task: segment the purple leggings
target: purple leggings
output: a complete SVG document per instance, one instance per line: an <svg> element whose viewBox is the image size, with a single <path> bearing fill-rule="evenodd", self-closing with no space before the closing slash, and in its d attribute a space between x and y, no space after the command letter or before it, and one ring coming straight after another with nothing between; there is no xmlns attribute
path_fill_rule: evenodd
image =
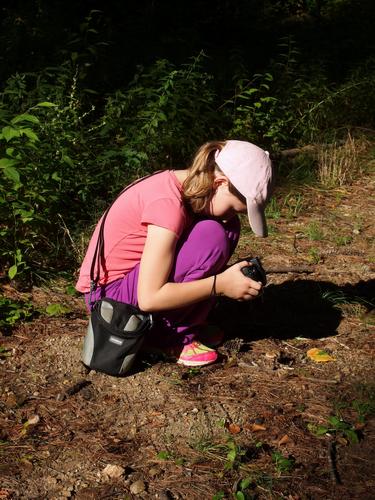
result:
<svg viewBox="0 0 375 500"><path fill-rule="evenodd" d="M222 271L233 253L238 242L240 231L240 222L236 215L226 223L210 219L199 220L184 233L178 242L174 264L170 276L169 281L178 283L192 281L214 275ZM214 302L213 298L191 305L176 309L153 313L154 326L149 333L149 342L161 346L187 344L199 335L200 328L206 321ZM96 290L93 295L93 299L108 297L121 302L137 305L137 289L139 270L138 263L126 276ZM89 300L88 292L85 296L87 305Z"/></svg>

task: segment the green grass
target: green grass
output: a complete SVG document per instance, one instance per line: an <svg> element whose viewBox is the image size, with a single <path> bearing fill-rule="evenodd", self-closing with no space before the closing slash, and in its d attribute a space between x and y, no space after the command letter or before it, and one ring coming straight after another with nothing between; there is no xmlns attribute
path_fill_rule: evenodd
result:
<svg viewBox="0 0 375 500"><path fill-rule="evenodd" d="M304 231L305 235L312 241L320 241L324 239L324 232L319 223L315 221L310 222Z"/></svg>

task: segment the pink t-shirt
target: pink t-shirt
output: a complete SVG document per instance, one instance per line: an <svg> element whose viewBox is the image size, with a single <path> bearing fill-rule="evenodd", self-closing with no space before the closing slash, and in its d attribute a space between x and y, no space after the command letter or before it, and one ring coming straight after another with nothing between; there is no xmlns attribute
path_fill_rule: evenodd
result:
<svg viewBox="0 0 375 500"><path fill-rule="evenodd" d="M181 185L173 171L168 170L156 174L140 182L124 192L114 203L110 209L104 227L104 250L106 273L101 269L99 285L104 285L121 278L140 262L147 234L147 228L148 224L159 226L170 230L180 237L183 231L189 222L189 217L182 200ZM80 274L76 287L79 292L88 292L90 288L90 270L98 235L101 219L96 227L80 270Z"/></svg>

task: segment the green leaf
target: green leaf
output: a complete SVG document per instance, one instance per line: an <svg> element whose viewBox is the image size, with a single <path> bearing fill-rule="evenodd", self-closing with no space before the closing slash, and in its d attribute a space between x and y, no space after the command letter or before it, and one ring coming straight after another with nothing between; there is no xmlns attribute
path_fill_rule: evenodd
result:
<svg viewBox="0 0 375 500"><path fill-rule="evenodd" d="M61 178L57 172L53 172L53 174L51 176L52 179L58 182L61 181Z"/></svg>
<svg viewBox="0 0 375 500"><path fill-rule="evenodd" d="M316 435L319 436L327 434L329 431L330 430L326 427L321 425L318 425L316 428Z"/></svg>
<svg viewBox="0 0 375 500"><path fill-rule="evenodd" d="M239 491L240 492L236 492L235 495L235 499L238 500L245 500L245 496L244 493Z"/></svg>
<svg viewBox="0 0 375 500"><path fill-rule="evenodd" d="M330 416L328 419L329 423L335 428L338 429L342 427L342 422L338 417L334 416Z"/></svg>
<svg viewBox="0 0 375 500"><path fill-rule="evenodd" d="M26 223L34 219L34 211L33 209L29 210L22 209L18 209L14 211L15 216L16 215L18 215L20 216L23 223ZM22 255L21 258L22 260Z"/></svg>
<svg viewBox="0 0 375 500"><path fill-rule="evenodd" d="M35 116L30 114L22 114L17 116L11 120L11 123L14 124L25 121L28 122L35 123L33 124L38 124L40 123L39 119Z"/></svg>
<svg viewBox="0 0 375 500"><path fill-rule="evenodd" d="M344 431L344 433L348 440L353 444L357 444L359 443L359 439L358 435L356 431L352 429L348 429Z"/></svg>
<svg viewBox="0 0 375 500"><path fill-rule="evenodd" d="M307 429L313 434L316 436L321 436L326 434L330 431L329 430L327 427L321 425L317 425L312 423L308 423L307 425Z"/></svg>
<svg viewBox="0 0 375 500"><path fill-rule="evenodd" d="M17 162L17 160L10 159L6 158L1 158L0 161L0 168L6 168L15 165Z"/></svg>
<svg viewBox="0 0 375 500"><path fill-rule="evenodd" d="M0 358L8 357L12 355L11 351L8 349L0 345Z"/></svg>
<svg viewBox="0 0 375 500"><path fill-rule="evenodd" d="M11 280L16 276L18 270L17 265L14 265L10 267L8 271L8 275Z"/></svg>
<svg viewBox="0 0 375 500"><path fill-rule="evenodd" d="M74 163L71 158L67 155L63 155L62 157L62 161L69 165L70 167L74 167Z"/></svg>
<svg viewBox="0 0 375 500"><path fill-rule="evenodd" d="M36 105L36 107L57 107L57 104L55 104L51 102L41 102Z"/></svg>
<svg viewBox="0 0 375 500"><path fill-rule="evenodd" d="M5 176L16 183L18 183L20 182L20 178L18 170L11 166L7 166L9 167L5 167L3 171Z"/></svg>
<svg viewBox="0 0 375 500"><path fill-rule="evenodd" d="M68 295L74 296L78 295L78 293L74 285L72 284L70 284L66 286L65 291Z"/></svg>
<svg viewBox="0 0 375 500"><path fill-rule="evenodd" d="M244 490L248 488L252 482L252 478L250 477L244 478L246 479L241 480L240 485L241 490Z"/></svg>
<svg viewBox="0 0 375 500"><path fill-rule="evenodd" d="M158 458L164 460L168 460L170 457L170 453L167 451L160 451L157 455Z"/></svg>
<svg viewBox="0 0 375 500"><path fill-rule="evenodd" d="M181 466L185 464L185 459L183 457L179 457L181 458L177 458L175 461L175 464Z"/></svg>
<svg viewBox="0 0 375 500"><path fill-rule="evenodd" d="M39 137L37 135L32 129L28 128L24 128L20 130L20 134L22 135L26 135L31 141L36 142L34 141L39 141Z"/></svg>
<svg viewBox="0 0 375 500"><path fill-rule="evenodd" d="M2 134L6 141L9 142L12 138L21 136L19 130L9 126L7 126L2 129Z"/></svg>
<svg viewBox="0 0 375 500"><path fill-rule="evenodd" d="M230 462L234 462L236 458L236 450L230 450L227 455L227 458Z"/></svg>
<svg viewBox="0 0 375 500"><path fill-rule="evenodd" d="M98 92L94 90L90 89L89 89L85 88L87 89L83 89L82 88L83 92L95 95L98 95Z"/></svg>
<svg viewBox="0 0 375 500"><path fill-rule="evenodd" d="M58 303L54 303L47 306L46 311L46 313L50 316L59 316L70 312L70 309L63 305Z"/></svg>
<svg viewBox="0 0 375 500"><path fill-rule="evenodd" d="M222 491L220 491L213 495L212 500L223 500L225 497L225 493Z"/></svg>

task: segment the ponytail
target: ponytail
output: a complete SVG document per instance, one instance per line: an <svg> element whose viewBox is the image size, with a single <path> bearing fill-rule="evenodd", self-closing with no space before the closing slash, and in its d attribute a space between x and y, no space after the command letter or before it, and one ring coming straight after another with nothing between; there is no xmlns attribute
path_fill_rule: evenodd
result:
<svg viewBox="0 0 375 500"><path fill-rule="evenodd" d="M183 183L182 189L184 201L189 205L194 213L199 213L203 211L214 194L213 184L215 177L215 171L220 171L215 161L215 153L224 147L226 141L210 141L201 146L195 156L192 164L189 168L187 177Z"/></svg>

